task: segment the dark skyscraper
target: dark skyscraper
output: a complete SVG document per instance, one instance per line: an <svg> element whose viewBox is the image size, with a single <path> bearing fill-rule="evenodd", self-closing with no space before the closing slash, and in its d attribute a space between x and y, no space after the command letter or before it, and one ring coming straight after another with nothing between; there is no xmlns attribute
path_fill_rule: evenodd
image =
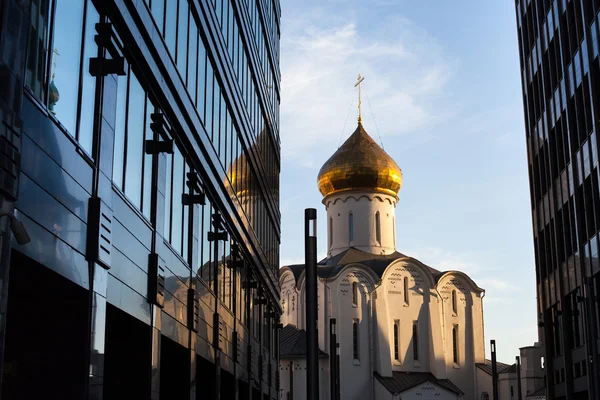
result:
<svg viewBox="0 0 600 400"><path fill-rule="evenodd" d="M279 244L280 238L279 185L280 155L279 124L280 73L279 66L279 0L8 0L0 2L0 267L0 333L1 399L49 399L278 399Z"/></svg>
<svg viewBox="0 0 600 400"><path fill-rule="evenodd" d="M599 306L600 302L600 278L598 258L598 242L600 226L600 203L598 137L596 130L600 121L600 70L599 55L600 0L516 0L516 10L527 145L536 267L539 335L545 349L545 368L548 399L599 399L600 361L598 355L600 332Z"/></svg>

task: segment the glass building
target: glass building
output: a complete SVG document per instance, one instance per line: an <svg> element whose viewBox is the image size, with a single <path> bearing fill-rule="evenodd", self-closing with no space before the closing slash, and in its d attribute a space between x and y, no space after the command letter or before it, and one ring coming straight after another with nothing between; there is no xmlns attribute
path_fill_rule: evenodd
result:
<svg viewBox="0 0 600 400"><path fill-rule="evenodd" d="M280 145L279 132L280 72L279 68L280 8L278 0L7 0L0 3L0 267L0 313L1 399L18 399L278 399L278 336L280 310L278 288L280 225L279 196Z"/></svg>
<svg viewBox="0 0 600 400"><path fill-rule="evenodd" d="M515 0L516 10L528 158L536 268L539 336L545 347L544 364L548 399L600 399L599 380L600 360L598 356L600 333L600 265L598 261L598 242L600 226L600 202L598 138L595 127L600 127L600 66L599 55L600 0Z"/></svg>

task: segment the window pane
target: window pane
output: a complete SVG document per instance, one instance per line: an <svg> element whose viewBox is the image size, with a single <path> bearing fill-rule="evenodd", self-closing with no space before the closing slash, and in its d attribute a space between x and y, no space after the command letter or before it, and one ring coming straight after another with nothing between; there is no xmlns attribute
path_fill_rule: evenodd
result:
<svg viewBox="0 0 600 400"><path fill-rule="evenodd" d="M53 50L57 52L53 56L53 81L59 95L58 100L54 106L51 102L48 107L57 117L70 134L74 135L76 131L76 124L79 89L78 85L79 79L84 4L84 0L75 0L69 1L61 0L56 2L56 7L54 25L54 37Z"/></svg>
<svg viewBox="0 0 600 400"><path fill-rule="evenodd" d="M206 54L204 45L203 41L199 37L198 50L198 69L197 86L196 107L200 116L203 122L205 121L205 100L206 92L205 94L206 82Z"/></svg>
<svg viewBox="0 0 600 400"><path fill-rule="evenodd" d="M143 153L144 160L143 187L143 191L142 210L144 215L150 220L151 204L152 182L152 155ZM153 140L153 133L150 127L151 123L151 116L154 111L154 107L147 97L146 102L146 115L145 140Z"/></svg>
<svg viewBox="0 0 600 400"><path fill-rule="evenodd" d="M211 287L213 287L212 282L212 272L210 260L211 260L212 243L207 240L208 232L212 231L210 223L211 219L211 205L207 199L207 203L203 206L202 219L202 223L201 227L202 231L202 253L201 257L202 261L201 268L201 275L204 281Z"/></svg>
<svg viewBox="0 0 600 400"><path fill-rule="evenodd" d="M166 175L165 194L164 233L164 238L168 241L170 241L171 233L171 214L172 210L171 206L172 196L172 176L173 156L168 154L165 158L166 162Z"/></svg>
<svg viewBox="0 0 600 400"><path fill-rule="evenodd" d="M26 76L25 83L35 94L40 100L45 101L47 64L48 54L48 32L49 10L50 0L32 0L31 2L29 40L27 53Z"/></svg>
<svg viewBox="0 0 600 400"><path fill-rule="evenodd" d="M156 24L161 35L163 34L164 17L165 5L165 0L151 0L151 10Z"/></svg>
<svg viewBox="0 0 600 400"><path fill-rule="evenodd" d="M80 125L77 139L87 153L92 155L93 137L94 109L96 85L96 78L90 75L88 67L90 58L97 56L98 48L94 40L96 33L95 24L99 22L99 15L92 3L92 1L88 0L87 6L83 63L84 63L82 88L81 107Z"/></svg>
<svg viewBox="0 0 600 400"><path fill-rule="evenodd" d="M126 121L127 93L127 89L128 81L127 76L119 76L118 78L116 114L115 125L115 139L113 161L113 181L121 190L123 187L123 180L124 144Z"/></svg>
<svg viewBox="0 0 600 400"><path fill-rule="evenodd" d="M142 157L144 134L145 94L145 93L133 72L130 76L130 84L128 100L127 137L126 141L127 155L125 170L125 194L139 209L141 205L141 197Z"/></svg>
<svg viewBox="0 0 600 400"><path fill-rule="evenodd" d="M198 35L198 31L196 26L193 22L193 18L190 17L190 30L189 43L188 66L188 78L187 83L188 91L192 100L195 105L196 103L196 92L197 66L198 62L197 57Z"/></svg>
<svg viewBox="0 0 600 400"><path fill-rule="evenodd" d="M204 120L205 124L205 128L210 139L212 137L213 105L213 86L214 76L212 66L209 59L207 57L206 62L206 92L205 99L206 103Z"/></svg>
<svg viewBox="0 0 600 400"><path fill-rule="evenodd" d="M213 124L211 136L213 144L218 154L218 140L219 134L221 127L220 120L221 100L221 96L220 87L215 74L213 84Z"/></svg>
<svg viewBox="0 0 600 400"><path fill-rule="evenodd" d="M182 250L182 205L181 198L183 191L184 161L183 157L177 148L174 149L173 180L172 211L172 227L171 242L174 249L181 254Z"/></svg>
<svg viewBox="0 0 600 400"><path fill-rule="evenodd" d="M189 213L190 207L195 207L194 205L188 206L182 206L183 210L183 231L182 242L183 246L182 253L183 258L188 262L192 261L188 259L188 251L189 243L188 239L189 231ZM184 193L190 193L189 189L185 183L187 180L187 174L190 170L187 164L184 164L184 172L183 179L184 185L182 189Z"/></svg>
<svg viewBox="0 0 600 400"><path fill-rule="evenodd" d="M185 83L186 81L187 50L188 42L187 44L188 34L188 14L189 16L188 8L188 4L187 0L180 0L178 14L179 24L178 22L177 45L177 66L180 73Z"/></svg>
<svg viewBox="0 0 600 400"><path fill-rule="evenodd" d="M177 12L177 0L166 0L166 10L165 33L165 39L167 46L172 58L175 59L176 52Z"/></svg>

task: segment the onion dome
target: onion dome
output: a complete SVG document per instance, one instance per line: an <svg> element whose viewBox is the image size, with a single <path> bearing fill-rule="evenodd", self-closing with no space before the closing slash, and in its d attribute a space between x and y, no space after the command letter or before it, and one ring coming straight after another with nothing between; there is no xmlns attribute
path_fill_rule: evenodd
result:
<svg viewBox="0 0 600 400"><path fill-rule="evenodd" d="M250 169L250 164L245 151L242 150L240 156L233 160L226 172L227 176L231 185L231 190L229 194L232 197L236 196L241 199L247 198L258 192L258 183L255 176ZM279 195L279 172L275 167L263 169L267 188L276 199ZM267 151L268 141L268 129L263 129L259 134L254 144L250 146L249 152L255 154L259 157L267 158L263 153Z"/></svg>
<svg viewBox="0 0 600 400"><path fill-rule="evenodd" d="M402 172L396 163L366 132L359 120L358 128L325 163L319 172L317 181L319 190L324 197L346 191L361 191L376 192L396 196L401 188L402 184Z"/></svg>

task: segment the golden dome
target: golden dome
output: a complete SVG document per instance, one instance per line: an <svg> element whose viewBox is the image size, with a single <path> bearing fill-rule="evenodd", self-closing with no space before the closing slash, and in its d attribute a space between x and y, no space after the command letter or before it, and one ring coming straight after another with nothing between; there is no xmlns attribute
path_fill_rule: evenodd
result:
<svg viewBox="0 0 600 400"><path fill-rule="evenodd" d="M397 196L402 184L402 172L396 163L367 133L360 122L357 129L331 157L324 164L318 174L318 189L325 198L332 194L350 190L371 191Z"/></svg>

